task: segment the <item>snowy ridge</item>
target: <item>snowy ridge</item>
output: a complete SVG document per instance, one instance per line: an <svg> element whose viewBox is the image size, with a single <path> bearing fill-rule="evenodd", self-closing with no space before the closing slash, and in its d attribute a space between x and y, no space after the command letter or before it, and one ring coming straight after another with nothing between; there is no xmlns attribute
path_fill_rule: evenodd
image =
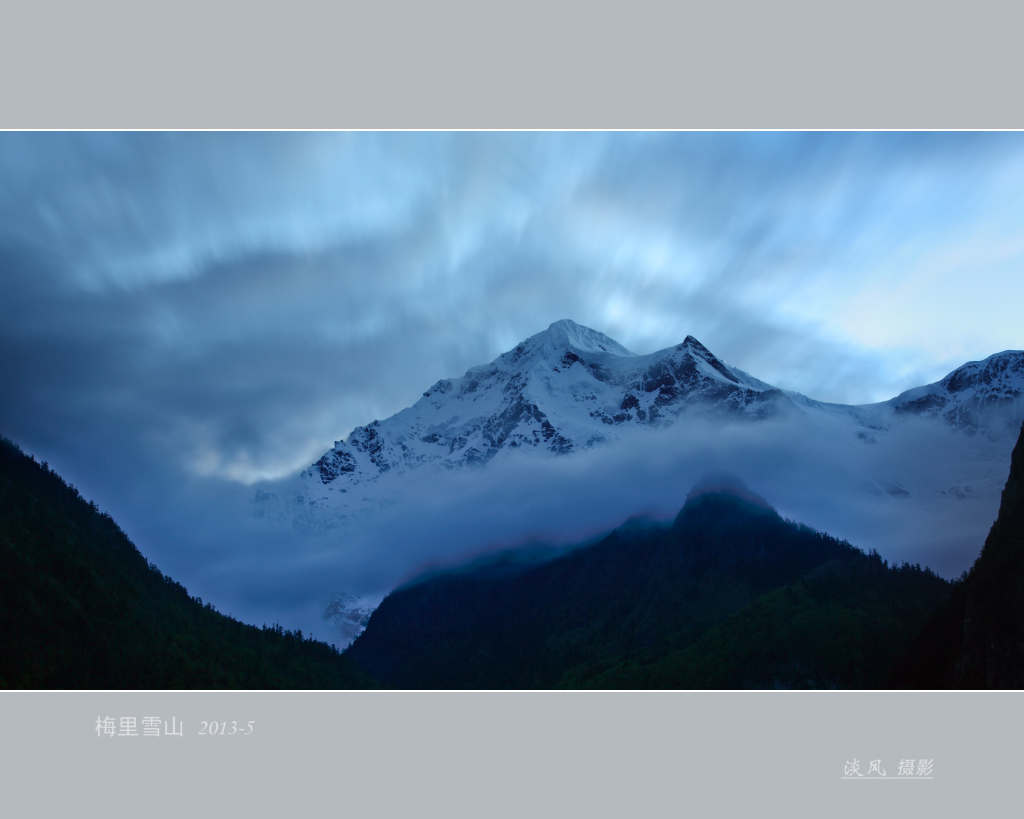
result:
<svg viewBox="0 0 1024 819"><path fill-rule="evenodd" d="M855 406L827 403L777 388L721 361L692 335L673 347L640 357L599 332L564 320L529 338L486 365L470 368L462 377L437 380L416 403L389 418L358 427L298 476L256 493L255 515L307 533L357 532L361 521L389 520L372 513L387 509L398 514L417 477L437 478L532 455L539 459L572 458L576 452L623 443L623 455L646 437L675 454L679 437L667 430L714 437L716 429L735 442L737 428L759 436L742 435L743 447L730 450L739 468L749 463L760 440L770 449L774 426L788 430L787 450L772 449L781 465L800 463L825 507L837 500L862 520L879 519L876 537L890 538L896 524L916 533L915 521L942 516L945 540L934 548L948 551L973 541L992 520L1006 476L1009 453L1024 417L1024 352L1010 350L958 368L938 382L907 391L887 402ZM358 596L340 592L325 604L324 616L340 645L346 645L361 632L382 595ZM510 469L527 461L508 461ZM658 485L643 486L657 495ZM781 425L761 423L775 417Z"/></svg>
<svg viewBox="0 0 1024 819"><path fill-rule="evenodd" d="M257 493L257 515L292 521L300 527L328 528L349 516L389 505L399 496L405 476L485 467L488 463L531 451L545 457L563 456L598 446L614 446L626 429L646 429L652 434L689 416L753 423L770 417L843 419L851 434L865 444L876 444L903 429L923 425L989 441L1013 440L1024 417L1024 352L1008 351L960 367L936 383L910 390L884 403L855 406L825 403L777 388L721 361L693 336L687 336L681 344L645 356L636 355L602 333L563 319L484 365L469 369L462 377L436 381L415 404L391 417L358 427L303 472L285 505L275 494ZM880 477L869 491L903 497L904 490ZM966 479L950 477L948 488L954 494L975 490L958 488Z"/></svg>
<svg viewBox="0 0 1024 819"><path fill-rule="evenodd" d="M995 440L1008 433L1017 434L1024 416L1024 351L1004 351L980 361L968 362L934 384L909 390L883 404L896 414L924 416L942 420L969 436L981 433Z"/></svg>
<svg viewBox="0 0 1024 819"><path fill-rule="evenodd" d="M565 319L536 334L487 365L471 368L462 378L438 380L414 405L388 419L357 428L302 474L303 481L342 495L387 473L400 474L429 464L446 470L484 465L500 454L523 448L563 454L616 440L615 430L622 425L657 427L674 422L685 410L694 409L761 419L792 403L782 392L739 371L731 370L692 336L675 347L644 356L635 355L607 336Z"/></svg>

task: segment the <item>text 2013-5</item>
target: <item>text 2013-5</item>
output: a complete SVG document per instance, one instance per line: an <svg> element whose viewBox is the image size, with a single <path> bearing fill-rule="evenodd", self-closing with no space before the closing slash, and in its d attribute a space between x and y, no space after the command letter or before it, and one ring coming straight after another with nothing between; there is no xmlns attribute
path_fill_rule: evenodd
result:
<svg viewBox="0 0 1024 819"><path fill-rule="evenodd" d="M199 735L247 735L251 734L254 729L254 721L249 721L246 727L240 728L237 721L201 721L201 727Z"/></svg>

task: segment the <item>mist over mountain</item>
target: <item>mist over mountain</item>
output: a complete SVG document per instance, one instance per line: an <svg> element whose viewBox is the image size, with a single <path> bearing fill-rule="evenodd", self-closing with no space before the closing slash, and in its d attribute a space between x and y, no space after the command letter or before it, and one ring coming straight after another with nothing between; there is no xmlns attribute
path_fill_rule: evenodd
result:
<svg viewBox="0 0 1024 819"><path fill-rule="evenodd" d="M977 688L1024 689L1024 430L1023 426L1012 456L1010 473L1002 494L999 514L986 539L980 555L948 601L930 619L894 669L888 681L889 686L904 688Z"/></svg>
<svg viewBox="0 0 1024 819"><path fill-rule="evenodd" d="M300 550L321 542L358 578L372 563L377 580L360 587L357 579L334 591L354 597L352 612L373 607L389 587L428 565L443 566L526 542L568 543L604 534L639 512L667 521L697 481L710 472L730 473L771 498L782 513L899 562L921 563L950 578L969 566L997 510L1016 428L1024 418L1024 352L1008 351L962 366L939 381L870 405L828 404L776 387L725 363L696 339L641 357L599 332L563 319L464 376L436 381L411 408L354 430L296 478L257 488L253 509L256 519Z"/></svg>
<svg viewBox="0 0 1024 819"><path fill-rule="evenodd" d="M671 524L632 522L598 541L553 557L535 553L531 561L511 553L415 579L386 597L346 655L374 677L398 688L615 688L874 687L928 616L949 596L950 584L922 567L889 566L875 553L868 555L842 541L781 518L769 504L734 479L723 481L719 476L691 494Z"/></svg>
<svg viewBox="0 0 1024 819"><path fill-rule="evenodd" d="M358 467L329 481L314 463L301 477L251 486L210 482L165 487L158 503L128 522L133 540L172 575L189 578L189 587L243 622L278 621L346 647L386 593L427 569L449 567L526 544L558 549L602 537L635 515L670 522L695 484L711 472L735 475L788 519L798 520L893 562L927 565L943 577L955 577L971 565L997 512L1013 439L1004 429L1020 412L1020 353L1008 352L963 367L925 391L939 397L916 412L918 393L862 407L826 404L777 388L729 366L693 338L651 356L633 356L606 337L557 322L554 330L517 345L491 365L473 369L440 395L427 382L417 405L375 425L379 450L357 448L367 435L351 435L324 456L349 454ZM561 363L569 351L581 360ZM472 448L487 458L468 459Z"/></svg>

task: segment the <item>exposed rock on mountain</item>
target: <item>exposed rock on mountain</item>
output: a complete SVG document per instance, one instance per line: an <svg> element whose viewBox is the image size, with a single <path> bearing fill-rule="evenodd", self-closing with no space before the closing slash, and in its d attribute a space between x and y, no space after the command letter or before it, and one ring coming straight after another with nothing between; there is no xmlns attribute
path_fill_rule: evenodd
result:
<svg viewBox="0 0 1024 819"><path fill-rule="evenodd" d="M1007 351L978 362L969 362L951 373L937 383L909 390L887 403L895 414L925 415L940 419L967 435L984 434L995 439L1006 434L1014 434L1024 413L1024 351Z"/></svg>
<svg viewBox="0 0 1024 819"><path fill-rule="evenodd" d="M723 362L691 335L674 347L639 357L603 334L564 319L524 341L489 364L470 369L462 378L438 380L414 405L389 418L358 427L301 474L293 508L327 507L346 514L365 508L365 492L386 476L390 481L426 467L442 471L479 467L525 450L557 456L617 442L626 428L644 428L656 433L687 416L710 417L728 421L821 415L847 419L852 432L865 444L875 444L896 425L912 420L943 424L968 436L979 435L997 441L1024 421L1024 352L1009 351L960 367L937 383L910 390L885 403L853 406L822 403L773 386ZM883 476L868 490L906 498L909 491ZM951 478L951 493L966 497L967 491ZM261 495L264 507L273 508L277 499Z"/></svg>
<svg viewBox="0 0 1024 819"><path fill-rule="evenodd" d="M486 365L469 370L462 378L441 380L432 386L417 403L389 419L355 429L346 440L340 441L303 475L341 493L392 470L401 471L432 464L448 469L485 464L503 451L525 448L563 454L609 441L618 425L662 426L671 422L687 409L699 408L713 412L763 418L793 403L778 389L752 382L730 369L692 336L674 348L638 357L605 335L563 319Z"/></svg>

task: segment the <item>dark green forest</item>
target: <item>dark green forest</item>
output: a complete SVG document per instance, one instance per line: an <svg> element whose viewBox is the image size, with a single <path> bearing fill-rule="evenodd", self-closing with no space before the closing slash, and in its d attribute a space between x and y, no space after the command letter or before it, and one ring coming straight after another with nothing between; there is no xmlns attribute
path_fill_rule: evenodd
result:
<svg viewBox="0 0 1024 819"><path fill-rule="evenodd" d="M379 686L332 646L274 626L254 627L225 616L195 597L145 559L109 515L100 511L44 464L38 464L7 439L0 439L0 631L4 635L0 659L0 688L49 689L179 689L366 688Z"/></svg>
<svg viewBox="0 0 1024 819"><path fill-rule="evenodd" d="M631 523L599 541L535 566L501 557L445 573L435 573L395 591L385 599L347 655L388 686L439 688L878 688L892 662L903 652L930 615L949 597L954 585L917 565L890 566L874 553L866 554L847 543L780 517L771 507L724 491L690 497L671 526Z"/></svg>
<svg viewBox="0 0 1024 819"><path fill-rule="evenodd" d="M949 595L949 585L920 567L908 565L889 567L875 554L841 564L826 565L799 581L768 593L685 647L661 657L641 657L618 663L613 667L582 682L585 686L605 688L694 688L717 689L765 688L881 688L889 667L918 632L927 616Z"/></svg>

